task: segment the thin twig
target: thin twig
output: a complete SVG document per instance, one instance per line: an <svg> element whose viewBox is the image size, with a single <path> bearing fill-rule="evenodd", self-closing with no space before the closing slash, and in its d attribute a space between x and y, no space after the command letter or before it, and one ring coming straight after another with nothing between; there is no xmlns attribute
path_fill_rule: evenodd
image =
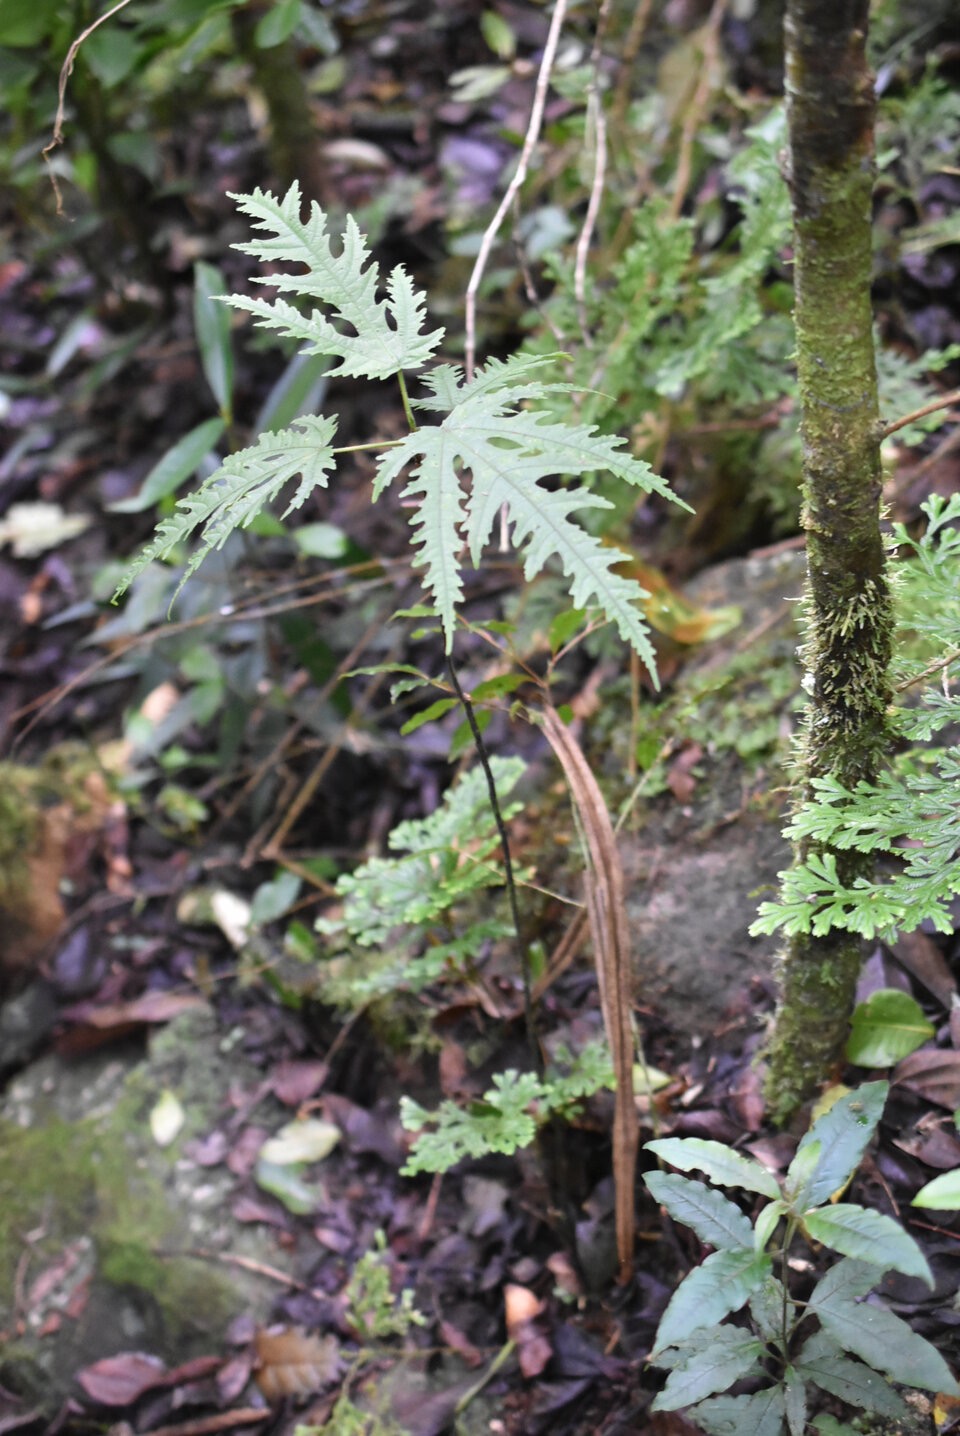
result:
<svg viewBox="0 0 960 1436"><path fill-rule="evenodd" d="M630 97L630 84L633 68L643 40L652 8L652 0L639 0L629 27L620 58L620 67L611 108L611 122L615 134L622 134Z"/></svg>
<svg viewBox="0 0 960 1436"><path fill-rule="evenodd" d="M675 222L681 214L691 178L694 141L702 126L703 116L715 83L715 68L719 51L720 29L729 0L714 0L704 31L700 75L685 116L681 133L674 190L668 210L669 221Z"/></svg>
<svg viewBox="0 0 960 1436"><path fill-rule="evenodd" d="M451 657L447 657L447 666L452 684L468 723L485 777L489 798L503 853L505 880L509 904L515 933L523 984L525 1021L528 1041L535 1070L542 1075L543 1059L538 1045L532 996L532 983L529 952L523 935L509 840L499 802L488 753L472 704L463 689Z"/></svg>
<svg viewBox="0 0 960 1436"><path fill-rule="evenodd" d="M884 440L911 423L960 401L960 389L927 404L883 426L880 431L880 440Z"/></svg>
<svg viewBox="0 0 960 1436"><path fill-rule="evenodd" d="M50 162L50 153L63 142L63 127L65 116L65 104L66 90L78 51L89 36L101 25L127 6L132 0L119 0L116 4L93 22L72 42L60 70L58 85L58 102L52 138L40 153L48 169L52 185L56 198L56 212L59 218L63 215L62 196L58 180Z"/></svg>
<svg viewBox="0 0 960 1436"><path fill-rule="evenodd" d="M476 298L493 244L514 198L525 181L530 159L539 137L549 82L567 6L567 0L557 0L547 38L537 79L531 114L516 170L503 196L495 214L484 233L465 295L465 369L467 380L472 379L476 361Z"/></svg>
<svg viewBox="0 0 960 1436"><path fill-rule="evenodd" d="M600 67L602 56L602 43L609 14L609 0L601 0L590 61L592 72L587 101L587 131L592 127L594 132L594 170L587 210L575 249L574 291L581 333L586 347L592 347L593 342L589 331L586 307L586 269L588 256L604 190L607 161L607 131L600 84Z"/></svg>

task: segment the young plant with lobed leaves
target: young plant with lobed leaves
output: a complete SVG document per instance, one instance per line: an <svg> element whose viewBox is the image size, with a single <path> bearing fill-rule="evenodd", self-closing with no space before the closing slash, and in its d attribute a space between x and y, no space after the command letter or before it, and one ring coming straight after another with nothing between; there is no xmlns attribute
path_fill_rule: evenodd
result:
<svg viewBox="0 0 960 1436"><path fill-rule="evenodd" d="M688 1408L691 1420L713 1436L801 1436L809 1422L826 1436L854 1436L853 1428L825 1415L810 1415L820 1392L856 1408L896 1419L907 1411L892 1383L958 1396L960 1388L939 1352L886 1307L864 1300L890 1268L934 1285L927 1262L913 1238L892 1218L854 1203L837 1201L857 1167L882 1115L889 1085L878 1080L843 1095L816 1121L801 1141L782 1186L768 1169L724 1144L710 1140L667 1138L648 1143L645 1149L680 1171L700 1170L714 1184L768 1199L753 1221L734 1202L703 1182L660 1170L643 1177L655 1200L715 1251L678 1286L660 1322L651 1360L671 1372L653 1410ZM842 1254L801 1302L792 1291L790 1259L799 1238ZM749 1386L745 1394L719 1395L740 1382ZM742 1310L744 1321L734 1325L725 1318Z"/></svg>
<svg viewBox="0 0 960 1436"><path fill-rule="evenodd" d="M583 528L573 517L578 511L611 507L605 498L568 480L601 471L643 490L672 498L666 483L624 449L623 440L598 434L593 426L558 422L533 407L551 392L570 392L570 386L541 378L556 356L531 356L489 361L469 382L455 365L429 367L444 335L440 328L425 332L425 297L399 265L383 279L353 218L348 217L338 254L332 250L325 213L314 202L304 222L299 187L294 184L281 201L260 191L235 197L260 234L254 241L236 246L272 267L283 262L305 267L297 274L269 273L256 281L315 307L305 311L281 296L272 300L234 296L226 302L253 315L258 324L304 344L306 353L333 356L330 376L397 381L411 430L404 439L383 442L374 485L374 499L407 474L401 497L411 505L415 562L441 622L447 654L451 651L458 607L463 597L462 552L465 545L476 566L502 510L508 515L528 579L554 559L562 566L576 608L597 607L654 673L654 654L639 603L646 591L614 570L622 556ZM117 591L121 594L152 560L177 557L186 541L199 534L200 543L186 563L184 580L236 530L246 526L295 479L300 478L285 513L298 509L316 489L326 487L341 452L334 447L335 418L310 415L234 454L160 524L153 540L128 568ZM410 401L407 382L417 376L428 396ZM434 415L435 422L419 428L413 411ZM545 481L558 479L566 486L547 487Z"/></svg>

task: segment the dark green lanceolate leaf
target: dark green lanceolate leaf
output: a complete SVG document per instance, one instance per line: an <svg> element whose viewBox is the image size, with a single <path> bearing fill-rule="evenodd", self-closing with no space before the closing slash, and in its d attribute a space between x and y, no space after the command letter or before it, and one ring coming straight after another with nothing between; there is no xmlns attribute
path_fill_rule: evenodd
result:
<svg viewBox="0 0 960 1436"><path fill-rule="evenodd" d="M759 1163L737 1152L723 1143L700 1138L663 1138L646 1143L644 1147L666 1162L685 1171L696 1169L705 1173L711 1181L724 1186L736 1187L775 1199L782 1196L775 1177Z"/></svg>
<svg viewBox="0 0 960 1436"><path fill-rule="evenodd" d="M814 1142L820 1142L820 1155L812 1173L803 1184L802 1191L796 1195L797 1206L818 1206L844 1186L858 1165L881 1117L889 1088L889 1083L876 1080L840 1097L827 1112L816 1121L799 1144L797 1156L802 1160L806 1148ZM788 1184L794 1169L793 1163L787 1175Z"/></svg>
<svg viewBox="0 0 960 1436"><path fill-rule="evenodd" d="M203 262L195 264L194 301L194 324L203 370L222 417L229 423L232 415L233 375L233 359L230 315L218 298L225 282L220 269Z"/></svg>
<svg viewBox="0 0 960 1436"><path fill-rule="evenodd" d="M779 1385L751 1395L712 1397L691 1409L688 1413L695 1423L714 1436L781 1436L785 1414L785 1399L783 1387Z"/></svg>
<svg viewBox="0 0 960 1436"><path fill-rule="evenodd" d="M852 1204L837 1204L805 1212L802 1223L808 1237L850 1257L923 1279L932 1290L934 1282L927 1261L914 1239L892 1217Z"/></svg>
<svg viewBox="0 0 960 1436"><path fill-rule="evenodd" d="M110 505L110 512L137 513L149 508L175 491L196 472L203 461L214 449L225 429L225 423L220 417L202 422L176 442L148 473L136 495Z"/></svg>
<svg viewBox="0 0 960 1436"><path fill-rule="evenodd" d="M731 1202L721 1194L700 1183L676 1175L657 1172L644 1174L644 1181L655 1200L666 1208L673 1218L691 1228L704 1244L726 1250L753 1250L753 1231L749 1219Z"/></svg>
<svg viewBox="0 0 960 1436"><path fill-rule="evenodd" d="M824 1331L819 1331L805 1343L795 1363L797 1371L808 1381L851 1405L897 1419L902 1418L906 1411L905 1404L884 1378L872 1369L843 1355L832 1338Z"/></svg>
<svg viewBox="0 0 960 1436"><path fill-rule="evenodd" d="M282 300L269 301L232 296L226 302L253 315L258 323L305 342L307 353L339 356L340 362L329 374L384 379L404 370L417 371L428 361L443 337L442 329L422 334L426 298L399 266L392 270L384 286L386 298L377 298L381 285L379 266L373 263L365 240L352 216L347 216L338 254L334 256L327 231L327 215L313 202L306 223L301 218L301 193L296 182L281 200L258 189L250 195L232 195L242 212L255 220L253 228L264 235L234 247L272 265L279 261L305 265L307 274L270 274L257 280L277 290L319 300L348 328L343 332L315 309L308 315Z"/></svg>
<svg viewBox="0 0 960 1436"><path fill-rule="evenodd" d="M654 1353L686 1339L690 1332L718 1324L728 1314L740 1308L771 1271L772 1261L768 1255L751 1251L716 1251L689 1274L676 1290L663 1315L657 1332Z"/></svg>
<svg viewBox="0 0 960 1436"><path fill-rule="evenodd" d="M707 1342L684 1344L688 1348L677 1353L680 1357L663 1390L652 1403L652 1410L674 1410L687 1406L717 1392L725 1390L736 1381L758 1370L764 1346L747 1331L731 1327L720 1327ZM663 1364L659 1358L657 1364Z"/></svg>
<svg viewBox="0 0 960 1436"><path fill-rule="evenodd" d="M909 1326L886 1308L856 1301L843 1290L845 1283L836 1279L837 1268L832 1268L815 1288L807 1309L817 1316L823 1328L839 1346L902 1384L951 1395L960 1395L960 1388L943 1358L930 1343L913 1332ZM853 1269L852 1286L859 1287L862 1282L862 1263L845 1261L836 1265Z"/></svg>
<svg viewBox="0 0 960 1436"><path fill-rule="evenodd" d="M176 593L210 552L221 547L236 529L248 526L268 502L277 497L287 483L299 475L301 481L283 516L301 506L316 487L325 487L335 459L331 445L336 426L334 419L308 415L298 421L296 426L276 433L261 435L257 443L230 456L195 492L179 502L174 513L161 522L151 543L136 557L123 576L115 596L122 594L136 577L152 560L169 556L178 545L200 529L200 544L188 562Z"/></svg>
<svg viewBox="0 0 960 1436"><path fill-rule="evenodd" d="M850 1061L866 1067L889 1067L915 1050L934 1035L935 1029L926 1019L920 1006L909 994L895 989L882 989L873 993L855 1009L851 1023L851 1031L845 1052Z"/></svg>
<svg viewBox="0 0 960 1436"><path fill-rule="evenodd" d="M546 414L517 408L520 400L543 397L551 387L529 376L546 361L527 359L486 367L470 382L461 382L459 371L448 365L432 373L425 381L447 413L439 424L423 427L405 437L380 458L374 489L375 498L412 463L412 472L402 497L416 501L412 521L418 566L426 570L424 582L440 614L448 652L452 644L456 611L463 594L460 553L465 536L474 565L479 564L483 548L505 507L513 528L513 542L523 553L525 578L531 579L552 559L557 559L569 579L571 599L576 607L598 606L654 673L654 655L640 603L647 593L634 581L613 571L623 557L572 520L575 511L611 507L607 500L583 487L543 488L542 479L607 472L638 487L668 495L666 485L647 466L623 449L621 440L598 434L593 428L552 422Z"/></svg>

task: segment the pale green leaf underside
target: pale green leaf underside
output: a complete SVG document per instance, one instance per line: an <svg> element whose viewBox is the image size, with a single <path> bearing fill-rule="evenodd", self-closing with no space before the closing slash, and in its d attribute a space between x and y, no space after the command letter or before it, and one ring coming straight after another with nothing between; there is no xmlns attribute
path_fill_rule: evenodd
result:
<svg viewBox="0 0 960 1436"><path fill-rule="evenodd" d="M655 1351L685 1340L692 1331L714 1326L730 1313L742 1306L773 1268L771 1258L764 1253L735 1250L715 1252L685 1278L672 1297L663 1315L657 1332Z"/></svg>
<svg viewBox="0 0 960 1436"><path fill-rule="evenodd" d="M685 1171L694 1169L702 1171L715 1183L758 1193L777 1200L781 1194L776 1179L768 1170L752 1159L744 1156L722 1143L713 1140L694 1138L664 1138L645 1143L645 1148L673 1166Z"/></svg>
<svg viewBox="0 0 960 1436"><path fill-rule="evenodd" d="M846 1260L840 1263L818 1283L810 1299L808 1310L817 1316L823 1328L836 1344L901 1384L955 1396L960 1395L960 1388L943 1358L930 1343L916 1333L902 1320L886 1308L851 1299L838 1278L838 1268L849 1267L855 1275L859 1275L861 1264ZM831 1284L826 1281L832 1275L834 1279Z"/></svg>
<svg viewBox="0 0 960 1436"><path fill-rule="evenodd" d="M918 1245L896 1221L885 1214L865 1209L857 1204L839 1203L807 1212L802 1221L807 1234L813 1240L854 1259L863 1260L921 1278L932 1288L933 1281L929 1266Z"/></svg>
<svg viewBox="0 0 960 1436"><path fill-rule="evenodd" d="M648 595L637 583L612 571L624 556L581 528L571 517L577 509L610 507L605 499L583 488L545 488L542 480L605 471L646 490L667 494L666 485L645 464L622 450L622 441L598 434L590 427L553 423L546 415L516 409L518 398L542 396L546 388L525 377L543 360L527 361L482 369L471 383L460 383L458 371L446 366L426 380L441 406L453 405L439 424L412 432L381 458L375 486L375 498L412 463L412 472L402 497L416 501L412 520L418 565L426 570L424 582L435 601L450 651L457 605L463 595L460 552L465 539L475 566L503 507L507 510L516 547L524 549L524 573L530 579L552 559L558 559L570 582L570 593L575 607L598 606L653 671L654 655L638 602Z"/></svg>
<svg viewBox="0 0 960 1436"><path fill-rule="evenodd" d="M778 1436L782 1430L785 1414L785 1398L783 1388L778 1385L750 1395L712 1397L691 1409L688 1414L695 1423L713 1436Z"/></svg>
<svg viewBox="0 0 960 1436"><path fill-rule="evenodd" d="M644 1181L655 1200L666 1208L672 1217L692 1229L701 1241L718 1249L729 1250L753 1248L753 1230L749 1220L740 1209L720 1193L707 1187L702 1183L672 1174L651 1172L644 1175Z"/></svg>
<svg viewBox="0 0 960 1436"><path fill-rule="evenodd" d="M900 1419L906 1412L905 1404L884 1379L873 1369L846 1357L838 1350L834 1341L824 1332L820 1330L804 1344L795 1364L798 1373L818 1387L850 1404L878 1414Z"/></svg>
<svg viewBox="0 0 960 1436"><path fill-rule="evenodd" d="M151 543L139 553L127 569L117 589L117 597L127 589L138 574L153 560L168 557L174 549L199 530L201 541L189 561L176 592L210 552L221 547L233 531L247 526L271 500L276 498L288 482L300 475L299 485L283 516L300 507L316 487L326 487L328 474L336 464L331 444L336 428L335 419L308 415L286 430L261 435L256 444L230 456L196 491L179 501L173 513L161 521Z"/></svg>
<svg viewBox="0 0 960 1436"><path fill-rule="evenodd" d="M241 211L254 219L254 230L263 232L252 241L234 246L266 263L287 262L306 266L307 274L271 274L255 280L276 290L318 300L333 310L341 328L314 309L308 316L281 299L271 301L232 296L225 302L253 314L259 324L306 342L307 352L339 356L340 362L330 374L384 379L402 370L417 371L427 362L443 338L443 330L420 333L425 316L425 297L399 265L384 281L385 297L379 297L382 276L353 217L347 216L339 253L334 256L327 231L327 217L315 202L311 204L306 222L301 219L301 191L295 182L281 200L258 189L251 195L233 195Z"/></svg>
<svg viewBox="0 0 960 1436"><path fill-rule="evenodd" d="M652 1403L652 1411L679 1409L727 1388L735 1382L759 1369L759 1359L764 1351L764 1344L746 1331L732 1327L720 1327L708 1341L690 1343L677 1354L680 1358L662 1391Z"/></svg>

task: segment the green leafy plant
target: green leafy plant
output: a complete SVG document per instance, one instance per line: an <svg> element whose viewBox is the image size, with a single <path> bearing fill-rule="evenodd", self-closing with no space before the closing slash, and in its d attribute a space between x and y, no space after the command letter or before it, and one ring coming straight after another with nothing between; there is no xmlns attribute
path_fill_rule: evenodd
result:
<svg viewBox="0 0 960 1436"><path fill-rule="evenodd" d="M462 1107L447 1099L432 1113L408 1097L401 1098L400 1115L404 1127L419 1134L403 1170L405 1175L446 1171L465 1158L477 1158L494 1153L510 1155L533 1142L541 1125L554 1115L573 1116L583 1098L615 1084L608 1049L601 1043L590 1043L566 1065L566 1072L548 1071L542 1078L532 1072L520 1073L513 1069L494 1075L492 1087L479 1100Z"/></svg>
<svg viewBox="0 0 960 1436"><path fill-rule="evenodd" d="M370 1341L405 1336L413 1326L425 1326L426 1318L415 1308L413 1291L407 1287L397 1296L392 1290L390 1266L386 1256L387 1244L384 1232L379 1230L375 1235L373 1247L358 1260L346 1289L349 1320L363 1341Z"/></svg>
<svg viewBox="0 0 960 1436"><path fill-rule="evenodd" d="M878 1080L839 1097L803 1137L782 1185L763 1165L719 1142L666 1137L646 1144L646 1149L681 1172L699 1170L716 1186L663 1170L645 1174L644 1181L656 1201L714 1250L677 1288L660 1322L651 1360L671 1372L653 1410L689 1409L689 1417L707 1433L744 1436L800 1436L810 1420L818 1391L856 1408L895 1418L905 1414L904 1404L891 1382L960 1396L960 1388L938 1351L885 1306L864 1300L890 1268L933 1284L927 1261L916 1243L892 1217L837 1199L857 1168L882 1114L889 1084ZM799 1238L842 1254L801 1302L792 1287L790 1260ZM714 1186L726 1187L767 1199L753 1219ZM825 1432L839 1429L833 1418L812 1417L812 1424ZM742 1394L718 1395L739 1382L749 1386ZM743 1311L742 1323L727 1323L727 1316Z"/></svg>
<svg viewBox="0 0 960 1436"><path fill-rule="evenodd" d="M777 901L764 902L750 931L822 934L837 928L869 938L913 930L926 921L942 932L953 932L949 904L960 891L960 816L955 799L960 772L960 749L955 744L931 750L915 746L875 782L861 782L851 789L832 776L812 779L811 796L801 804L784 833L793 840L827 843L836 851L887 854L897 863L874 879L860 878L850 885L840 881L834 852L815 853L780 875L782 887ZM947 500L935 495L922 506L928 522L922 538L913 538L902 524L894 525L893 544L912 561L898 564L901 640L922 640L921 655L934 651L943 655L897 686L907 695L918 680L938 680L960 653L960 617L955 600L960 547L960 494ZM903 739L926 741L960 720L960 697L948 687L929 684L919 707L901 706L893 724Z"/></svg>
<svg viewBox="0 0 960 1436"><path fill-rule="evenodd" d="M429 397L410 403L406 377L422 372L443 338L441 329L424 332L425 299L399 265L383 280L353 219L348 216L338 255L333 253L324 212L314 203L304 223L299 188L294 184L281 201L259 191L236 198L262 236L238 247L272 266L282 261L306 266L306 274L269 273L258 282L323 306L305 313L282 297L271 301L235 296L228 302L252 314L258 324L306 344L306 352L336 357L331 375L397 380L412 432L406 438L383 444L373 491L376 499L412 465L401 497L412 502L413 543L450 652L462 588L461 551L465 542L475 566L501 510L508 514L528 579L555 558L564 569L576 607L597 606L654 671L653 651L638 601L647 595L638 584L614 571L620 556L572 520L578 510L609 507L609 501L583 487L546 488L545 479L605 471L640 489L670 497L666 483L623 449L623 441L598 434L592 426L558 423L529 407L562 386L541 379L547 355L488 362L469 382L454 365L420 374ZM256 444L233 455L161 524L153 541L131 564L117 590L122 593L153 559L175 556L189 537L199 533L201 543L188 560L182 582L238 528L245 528L297 476L300 481L285 511L297 510L316 489L325 487L339 455L333 444L335 418L305 415L287 429L261 435ZM439 422L418 429L414 409L441 415Z"/></svg>
<svg viewBox="0 0 960 1436"><path fill-rule="evenodd" d="M326 1000L353 1008L399 989L416 992L439 979L448 968L461 974L490 942L507 937L511 930L505 921L488 916L460 921L456 910L489 888L503 885L503 869L496 857L499 839L482 770L478 766L453 784L436 810L425 819L405 821L392 830L386 844L397 856L373 858L337 880L336 893L343 903L339 917L319 920L316 929L330 940L322 987ZM506 822L522 808L521 802L508 800L526 769L522 759L493 757L489 761Z"/></svg>

